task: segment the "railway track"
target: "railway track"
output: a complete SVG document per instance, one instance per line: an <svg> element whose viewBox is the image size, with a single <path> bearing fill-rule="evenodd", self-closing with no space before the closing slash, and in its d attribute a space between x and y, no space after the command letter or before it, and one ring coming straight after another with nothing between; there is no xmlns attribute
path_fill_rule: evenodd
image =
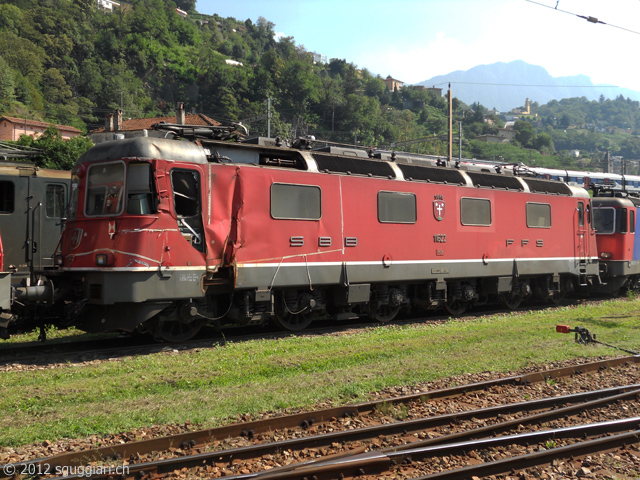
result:
<svg viewBox="0 0 640 480"><path fill-rule="evenodd" d="M0 344L0 371L11 369L11 365L16 364L24 366L89 361L91 360L150 354L168 350L185 350L223 345L228 341L238 342L269 338L284 338L293 334L274 325L268 325L261 328L233 327L225 328L222 333L214 328L206 328L194 339L176 344L158 343L150 337L113 334L100 335L94 338L88 338L84 335L77 339L71 337L43 342L28 342L12 344ZM337 334L363 328L381 327L380 323L362 319L338 323L317 321L314 328L308 328L301 332L293 332L297 336L303 335L308 336L330 334ZM429 317L419 316L411 316L394 321L392 325L401 325L417 323L439 323L449 321L450 315L434 315ZM458 320L501 313L505 310L496 310L493 306L479 308L474 312L469 312ZM529 305L526 311L554 307ZM575 301L567 304L579 305L583 301Z"/></svg>
<svg viewBox="0 0 640 480"><path fill-rule="evenodd" d="M640 357L634 356L532 373L357 404L185 433L178 435L103 447L13 464L15 471L45 472L64 466L69 474L73 466L126 463L127 469L121 476L95 474L94 478L146 479L166 477L197 478L201 477L321 479L328 478L469 478L500 474L548 465L556 469L559 462L614 449L629 449L638 443L640 421L637 401L640 394L640 384L629 382L622 386L610 386L624 378L637 379ZM554 382L572 385L567 394L549 396L548 391ZM67 479L87 477L84 469L82 474L66 475ZM508 402L509 397L523 398L527 401Z"/></svg>

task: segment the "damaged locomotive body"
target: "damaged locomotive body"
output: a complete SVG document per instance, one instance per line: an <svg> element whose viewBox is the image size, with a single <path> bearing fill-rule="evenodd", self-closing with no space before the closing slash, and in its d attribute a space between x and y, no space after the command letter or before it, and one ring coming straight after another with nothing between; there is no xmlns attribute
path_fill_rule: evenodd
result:
<svg viewBox="0 0 640 480"><path fill-rule="evenodd" d="M92 148L79 159L72 175L72 196L68 222L62 239L58 289L66 299L73 299L66 314L74 317L73 323L88 331L132 331L144 324L146 329L161 337L163 328L166 339L178 341L188 338L202 321L199 312L207 288L206 279L221 265L212 258L220 259L225 240L211 239L206 247L205 225L209 228L211 209L211 167L202 148L194 143L144 137L102 143Z"/></svg>
<svg viewBox="0 0 640 480"><path fill-rule="evenodd" d="M72 205L62 242L57 293L67 301L65 314L86 331L146 331L165 341L182 341L194 335L204 323L260 324L271 318L287 329L300 330L322 315L338 320L367 315L381 322L392 320L402 308L445 309L455 316L474 304L500 299L512 309L527 295L553 299L598 276L595 235L590 224L588 193L556 182L436 167L431 163L396 162L276 146L201 140L202 144L171 139L145 137L101 143L80 157L72 176Z"/></svg>

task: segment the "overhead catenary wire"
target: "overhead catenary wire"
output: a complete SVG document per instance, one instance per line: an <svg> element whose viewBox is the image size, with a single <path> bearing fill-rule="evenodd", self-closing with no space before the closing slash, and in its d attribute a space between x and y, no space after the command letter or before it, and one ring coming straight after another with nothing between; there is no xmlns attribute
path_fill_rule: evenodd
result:
<svg viewBox="0 0 640 480"><path fill-rule="evenodd" d="M457 81L453 80L435 84L433 85L435 86L453 84L480 85L514 87L526 87L549 88L621 88L616 85L563 85L541 84L529 84L507 83L479 82L475 82Z"/></svg>
<svg viewBox="0 0 640 480"><path fill-rule="evenodd" d="M526 0L524 1L548 8L552 10L567 14L581 18L586 20L591 23L597 24L601 24L605 25L632 33L640 35L640 32L608 23L602 21L595 17L591 16L580 15L575 13L564 10L558 8L559 0L555 6L556 7L548 5L532 0Z"/></svg>

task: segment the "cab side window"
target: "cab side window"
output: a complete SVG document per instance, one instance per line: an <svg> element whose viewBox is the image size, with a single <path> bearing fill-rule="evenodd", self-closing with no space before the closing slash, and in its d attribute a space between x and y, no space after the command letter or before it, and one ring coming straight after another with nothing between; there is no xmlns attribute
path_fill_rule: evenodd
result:
<svg viewBox="0 0 640 480"><path fill-rule="evenodd" d="M65 186L57 184L50 184L46 186L45 210L47 218L63 218L66 204L65 199Z"/></svg>
<svg viewBox="0 0 640 480"><path fill-rule="evenodd" d="M13 182L9 181L0 181L0 213L13 213L15 207L14 206L15 188Z"/></svg>
<svg viewBox="0 0 640 480"><path fill-rule="evenodd" d="M171 181L173 192L174 208L177 218L179 229L185 239L197 250L205 252L204 229L201 214L201 204L200 193L201 189L200 176L199 171L184 169L173 169L171 172Z"/></svg>
<svg viewBox="0 0 640 480"><path fill-rule="evenodd" d="M151 165L147 163L130 163L128 166L127 183L127 214L142 215L154 213L156 211L153 199L152 175Z"/></svg>

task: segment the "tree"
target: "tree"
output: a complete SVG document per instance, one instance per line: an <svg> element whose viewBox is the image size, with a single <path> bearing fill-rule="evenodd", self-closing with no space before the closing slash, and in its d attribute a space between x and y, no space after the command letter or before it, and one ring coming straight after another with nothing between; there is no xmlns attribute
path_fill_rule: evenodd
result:
<svg viewBox="0 0 640 480"><path fill-rule="evenodd" d="M483 123L484 121L484 115L488 112L487 108L483 106L480 103L476 102L471 105L471 109L473 110L473 114L471 118L472 122Z"/></svg>
<svg viewBox="0 0 640 480"><path fill-rule="evenodd" d="M9 67L4 59L0 56L0 104L4 104L6 105L15 100L15 76L12 69Z"/></svg>
<svg viewBox="0 0 640 480"><path fill-rule="evenodd" d="M43 64L45 60L45 51L34 43L11 32L0 30L0 50L2 56L9 66L15 69L35 83L39 83L43 70Z"/></svg>
<svg viewBox="0 0 640 480"><path fill-rule="evenodd" d="M535 149L541 152L549 153L553 151L553 140L550 134L543 132L538 134L532 139L531 144Z"/></svg>
<svg viewBox="0 0 640 480"><path fill-rule="evenodd" d="M516 139L521 145L526 146L528 145L535 135L533 125L529 122L521 120L517 120L514 125L514 129L518 132L516 135Z"/></svg>
<svg viewBox="0 0 640 480"><path fill-rule="evenodd" d="M196 0L174 0L176 4L177 7L185 11L190 13L195 12L196 2Z"/></svg>
<svg viewBox="0 0 640 480"><path fill-rule="evenodd" d="M66 140L63 139L58 129L53 126L49 126L42 135L37 138L27 135L22 135L19 140L18 144L43 150L43 154L36 160L36 164L41 167L46 168L66 170L71 170L80 156L94 145L88 137L76 137Z"/></svg>
<svg viewBox="0 0 640 480"><path fill-rule="evenodd" d="M78 112L77 105L73 98L72 92L60 71L55 68L50 68L44 73L43 78L44 85L43 89L43 93L51 112L49 116L63 123L70 124L74 124L74 118Z"/></svg>

